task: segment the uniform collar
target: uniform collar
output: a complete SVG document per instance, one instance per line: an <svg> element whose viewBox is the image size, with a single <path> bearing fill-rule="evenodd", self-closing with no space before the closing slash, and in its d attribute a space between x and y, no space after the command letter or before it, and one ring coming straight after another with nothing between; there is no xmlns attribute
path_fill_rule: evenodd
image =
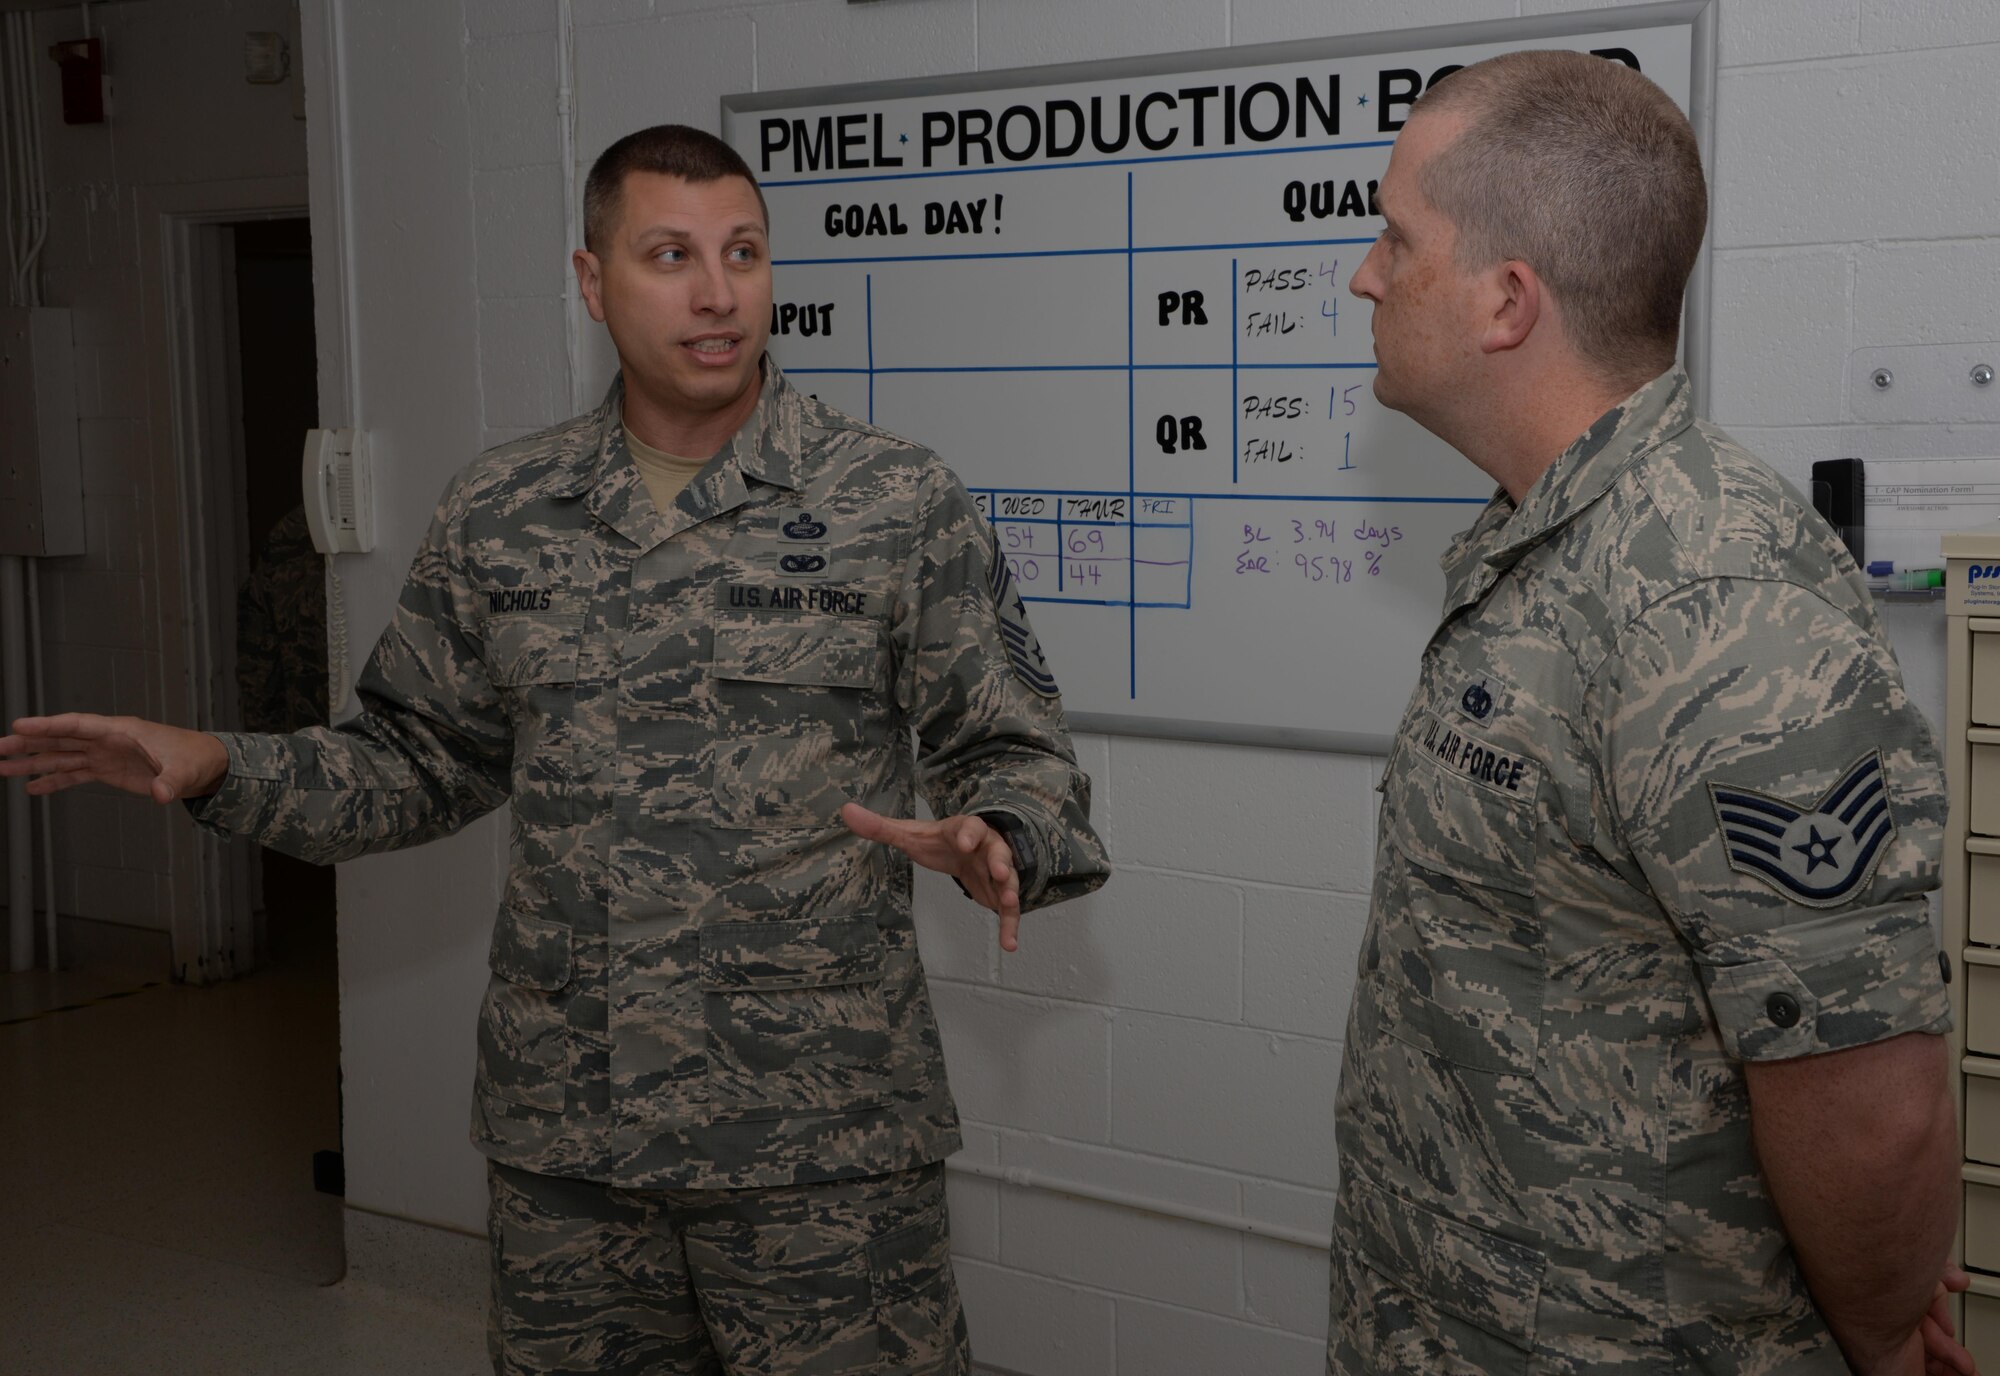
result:
<svg viewBox="0 0 2000 1376"><path fill-rule="evenodd" d="M656 510L625 444L622 418L624 391L622 372L613 379L605 397L581 429L581 440L568 465L568 476L558 489L560 496L584 496L591 513L645 550L683 530L742 505L749 495L748 479L795 491L803 485L801 443L804 402L768 354L763 359L763 387L754 411L666 512Z"/></svg>
<svg viewBox="0 0 2000 1376"><path fill-rule="evenodd" d="M1470 529L1454 543L1441 560L1447 579L1446 615L1481 598L1500 575L1598 501L1633 463L1693 423L1691 390L1686 371L1677 365L1645 385L1600 417L1554 461L1517 505L1499 491Z"/></svg>

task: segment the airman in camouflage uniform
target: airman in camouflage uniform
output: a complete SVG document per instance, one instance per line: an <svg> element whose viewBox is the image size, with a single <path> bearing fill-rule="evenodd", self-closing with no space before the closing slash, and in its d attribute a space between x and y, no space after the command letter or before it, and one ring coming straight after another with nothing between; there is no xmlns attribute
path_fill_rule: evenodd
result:
<svg viewBox="0 0 2000 1376"><path fill-rule="evenodd" d="M394 616L358 686L359 718L286 736L221 734L228 767L176 761L207 748L195 734L128 720L58 717L0 743L66 783L97 777L164 800L185 792L199 822L324 864L441 838L503 803L511 809L511 858L479 1024L473 1139L490 1159L494 1360L499 1371L964 1376L970 1356L950 1259L941 1162L961 1141L913 927L911 854L978 889L997 865L988 906L1027 911L1092 891L1108 874L1058 699L989 524L937 456L800 394L762 351L770 288L754 181L724 144L670 127L623 140L654 161L606 177L647 217L605 233L585 297L611 311L625 369L597 410L482 456L452 482L417 555ZM748 416L666 509L656 506L625 442L635 409L710 384L741 351ZM886 825L981 845L977 856L927 858L919 841L863 839ZM884 822L910 816L919 791L942 823Z"/></svg>
<svg viewBox="0 0 2000 1376"><path fill-rule="evenodd" d="M1802 1269L1777 1191L1758 1161L1771 1108L1750 1078L1756 1068L1948 1029L1949 1007L1925 894L1936 885L1946 804L1936 743L1905 690L1865 586L1839 538L1765 466L1695 415L1688 377L1675 366L1614 405L1540 471L1490 467L1504 488L1445 555L1446 601L1383 775L1375 878L1336 1107L1340 1163L1328 1362L1329 1373L1844 1372L1849 1367ZM1439 213L1414 198L1440 184L1453 131L1495 114L1473 100L1416 111L1381 201L1394 238L1371 254L1355 289L1375 300L1383 398L1463 435L1425 392L1426 342L1409 333L1425 305L1453 299ZM1500 81L1596 84L1615 65L1575 55L1531 54ZM1934 1037L1920 1037L1921 1101L1949 1105ZM1908 1228L1938 1242L1918 1280L1927 1294L1950 1236L1913 1209ZM1523 309L1520 282L1480 277L1493 311ZM1437 295L1412 304L1412 282Z"/></svg>
<svg viewBox="0 0 2000 1376"><path fill-rule="evenodd" d="M239 714L244 730L252 732L290 732L328 719L328 673L326 655L325 557L313 547L302 505L281 516L266 537L237 600L237 671Z"/></svg>

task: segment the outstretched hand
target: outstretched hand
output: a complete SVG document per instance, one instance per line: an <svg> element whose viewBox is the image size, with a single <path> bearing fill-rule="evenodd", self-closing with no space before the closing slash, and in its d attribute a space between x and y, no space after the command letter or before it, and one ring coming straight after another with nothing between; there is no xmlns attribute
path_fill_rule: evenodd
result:
<svg viewBox="0 0 2000 1376"><path fill-rule="evenodd" d="M228 752L215 736L134 718L70 713L56 716L15 720L12 734L0 738L0 778L27 777L26 791L32 795L49 794L84 783L98 782L163 803L214 792L228 772Z"/></svg>
<svg viewBox="0 0 2000 1376"><path fill-rule="evenodd" d="M859 837L892 845L922 867L954 877L974 900L995 912L999 918L999 945L1008 953L1017 950L1020 919L1020 887L1012 850L1005 837L979 817L964 814L933 822L888 818L850 801L841 810L842 821Z"/></svg>
<svg viewBox="0 0 2000 1376"><path fill-rule="evenodd" d="M1976 1376L1975 1362L1969 1351L1959 1343L1950 1317L1949 1296L1969 1289L1970 1277L1962 1268L1948 1264L1935 1290L1932 1305L1920 1325L1924 1351L1924 1369L1927 1376Z"/></svg>

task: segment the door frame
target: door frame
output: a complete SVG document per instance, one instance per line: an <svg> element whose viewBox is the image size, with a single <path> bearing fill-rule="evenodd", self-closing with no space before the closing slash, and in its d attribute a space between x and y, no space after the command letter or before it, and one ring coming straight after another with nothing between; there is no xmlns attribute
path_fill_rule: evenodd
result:
<svg viewBox="0 0 2000 1376"><path fill-rule="evenodd" d="M283 177L143 188L138 193L142 284L150 366L153 546L162 630L156 692L159 718L203 731L235 723L234 596L247 560L237 523L243 464L231 222L309 216L306 178ZM253 916L255 845L190 827L175 827L170 845L167 905L176 979L200 985L254 969L263 952Z"/></svg>

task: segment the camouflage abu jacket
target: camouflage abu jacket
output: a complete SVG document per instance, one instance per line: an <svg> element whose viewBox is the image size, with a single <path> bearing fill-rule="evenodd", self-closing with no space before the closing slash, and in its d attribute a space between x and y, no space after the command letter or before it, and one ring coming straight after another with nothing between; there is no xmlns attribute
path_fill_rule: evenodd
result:
<svg viewBox="0 0 2000 1376"><path fill-rule="evenodd" d="M1768 468L1691 415L1688 379L1676 369L1640 390L1573 444L1516 507L1501 494L1446 555L1447 601L1383 777L1376 875L1337 1104L1340 1183L1335 1230L1330 1370L1337 1373L1841 1373L1847 1368L1807 1291L1758 1168L1741 1061L1791 1058L1950 1025L1926 894L1937 882L1946 796L1931 731L1908 699L1865 587L1839 540Z"/></svg>
<svg viewBox="0 0 2000 1376"><path fill-rule="evenodd" d="M594 413L483 455L451 484L358 691L365 713L342 727L281 736L224 736L232 766L221 791L194 809L200 821L320 863L426 842L510 802L511 860L479 1025L474 1141L489 1156L519 1168L638 1186L745 1188L885 1172L943 1158L960 1140L911 921L911 866L899 853L850 835L836 815L843 800L908 817L919 785L935 813L1009 813L1033 862L1024 910L1087 893L1108 873L1058 702L984 523L957 478L933 455L800 395L770 360L755 415L666 512L656 511L622 442L620 385Z"/></svg>

